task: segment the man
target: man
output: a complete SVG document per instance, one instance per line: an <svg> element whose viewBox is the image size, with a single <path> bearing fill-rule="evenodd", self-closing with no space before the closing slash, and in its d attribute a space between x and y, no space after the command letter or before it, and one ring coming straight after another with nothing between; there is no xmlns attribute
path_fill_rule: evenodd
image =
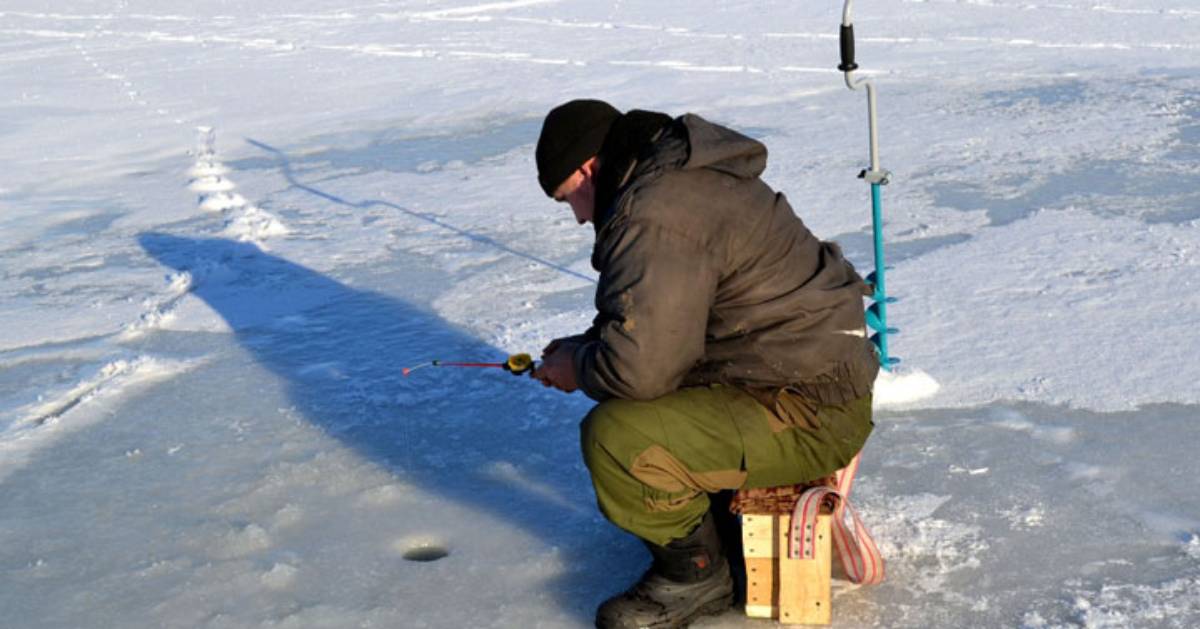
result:
<svg viewBox="0 0 1200 629"><path fill-rule="evenodd" d="M634 110L623 114L600 100L575 100L556 107L546 116L535 152L540 184L551 198L569 204L579 224L593 222L597 234L591 263L600 274L595 301L598 314L587 333L550 342L534 377L567 393L578 389L600 402L581 423L582 447L601 511L611 522L644 540L654 559L651 567L635 586L600 605L597 627L683 627L700 615L721 612L733 604L733 582L709 508L708 494L727 489L777 486L822 478L849 463L871 432L871 392L879 363L865 332L862 297L871 291L834 244L816 240L783 198L759 179L768 155L763 144L691 114L674 119L659 113Z"/></svg>

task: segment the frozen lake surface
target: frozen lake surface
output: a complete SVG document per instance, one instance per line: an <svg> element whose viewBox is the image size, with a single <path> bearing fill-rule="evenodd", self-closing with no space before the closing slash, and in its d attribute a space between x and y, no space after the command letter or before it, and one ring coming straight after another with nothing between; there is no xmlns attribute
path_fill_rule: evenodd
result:
<svg viewBox="0 0 1200 629"><path fill-rule="evenodd" d="M841 3L557 1L262 2L77 0L55 3L12 0L0 7L0 476L0 607L13 627L588 627L595 605L642 573L645 551L599 516L578 450L577 422L592 405L497 371L400 370L433 359L493 360L586 328L592 317L591 233L537 188L532 148L546 110L573 97L601 97L620 107L696 113L763 140L772 152L766 176L819 236L839 241L861 269L871 266L869 197L856 175L866 162L865 95L847 90L835 67ZM884 193L894 325L893 353L940 385L932 396L880 404L854 498L885 553L889 578L877 588L835 584L835 627L1193 627L1200 623L1200 461L1200 361L1194 314L1200 311L1200 9L1191 1L908 0L855 3L859 63L879 87L882 164L896 175ZM733 611L698 627L762 627Z"/></svg>

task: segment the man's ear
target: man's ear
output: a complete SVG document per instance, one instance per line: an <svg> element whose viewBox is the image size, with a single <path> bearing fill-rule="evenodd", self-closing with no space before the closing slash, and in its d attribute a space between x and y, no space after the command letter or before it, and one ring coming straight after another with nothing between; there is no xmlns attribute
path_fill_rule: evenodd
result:
<svg viewBox="0 0 1200 629"><path fill-rule="evenodd" d="M595 175L599 168L599 160L598 156L593 156L583 163L579 168L584 174L584 175L590 179L594 178Z"/></svg>

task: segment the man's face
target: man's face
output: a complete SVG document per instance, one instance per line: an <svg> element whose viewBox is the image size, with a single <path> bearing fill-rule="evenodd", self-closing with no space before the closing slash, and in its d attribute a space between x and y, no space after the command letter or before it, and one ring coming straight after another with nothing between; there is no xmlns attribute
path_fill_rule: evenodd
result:
<svg viewBox="0 0 1200 629"><path fill-rule="evenodd" d="M593 220L595 208L595 198L594 175L596 171L597 162L595 158L592 158L569 176L555 191L553 197L555 201L568 203L571 208L578 223L582 225Z"/></svg>

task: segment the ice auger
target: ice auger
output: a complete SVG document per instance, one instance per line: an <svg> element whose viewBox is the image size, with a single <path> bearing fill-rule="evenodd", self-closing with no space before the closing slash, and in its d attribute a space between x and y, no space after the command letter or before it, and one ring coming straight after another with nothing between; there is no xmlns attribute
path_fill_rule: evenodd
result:
<svg viewBox="0 0 1200 629"><path fill-rule="evenodd" d="M859 177L871 185L874 256L874 269L865 279L873 286L872 303L866 309L867 326L875 332L870 338L877 349L882 367L890 371L899 359L888 355L888 336L900 332L895 328L889 328L887 322L887 305L897 300L886 295L884 248L883 244L881 187L890 182L891 172L881 169L879 160L875 87L869 79L863 78L854 79L853 73L859 67L855 62L855 47L853 26L851 17L852 0L845 1L839 39L841 62L837 69L843 72L847 87L852 90L865 87L868 103L870 167L860 172Z"/></svg>

